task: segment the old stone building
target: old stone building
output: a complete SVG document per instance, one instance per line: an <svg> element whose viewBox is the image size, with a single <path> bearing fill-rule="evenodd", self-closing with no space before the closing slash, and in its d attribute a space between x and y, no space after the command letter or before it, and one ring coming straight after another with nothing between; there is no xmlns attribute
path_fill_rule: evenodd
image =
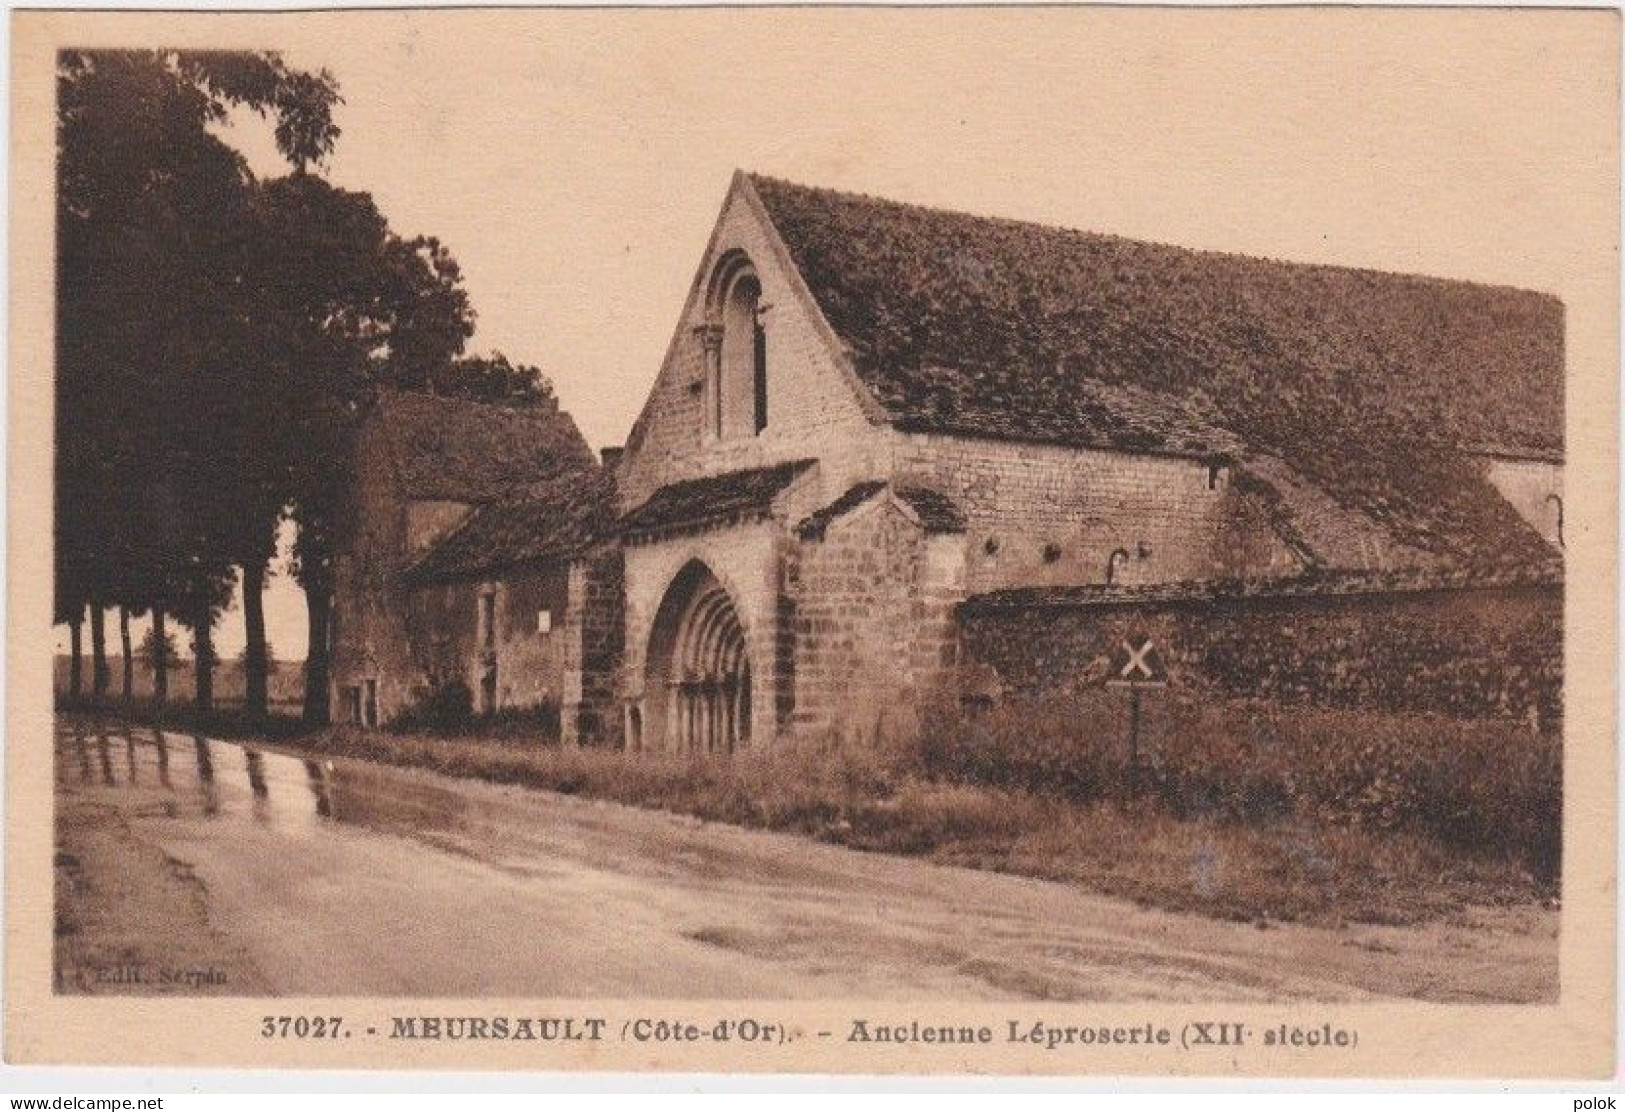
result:
<svg viewBox="0 0 1625 1112"><path fill-rule="evenodd" d="M386 392L361 422L354 448L354 478L336 544L334 607L330 632L333 705L340 720L371 727L387 723L437 690L455 682L467 688L478 711L550 706L559 712L579 688L583 657L592 655L594 633L571 606L571 584L596 566L594 544L611 509L612 478L600 467L570 417L556 409L512 409L445 397Z"/></svg>
<svg viewBox="0 0 1625 1112"><path fill-rule="evenodd" d="M1560 669L1562 306L1550 296L1452 281L1264 261L920 208L741 174L734 179L652 392L631 433L618 477L625 564L624 730L629 747L724 751L794 732L866 737L910 730L927 700L1094 682L1125 621L1160 629L1183 682L1243 694L1396 704L1370 673L1425 658L1439 696L1409 702L1461 713L1554 714Z"/></svg>
<svg viewBox="0 0 1625 1112"><path fill-rule="evenodd" d="M724 753L793 736L864 738L911 732L934 700L987 702L1100 682L1105 660L1129 630L1157 638L1180 686L1202 693L1550 721L1561 713L1563 307L1548 295L1462 282L1261 260L922 208L741 174L733 179L665 357L611 479L557 415L536 424L533 456L504 448L502 490L463 497L402 482L362 523L388 518L394 580L361 577L381 618L351 631L339 687L384 713L445 673L471 676L485 706L558 697L566 736L648 750ZM560 620L573 641L507 647ZM566 475L527 473L538 455L569 462Z"/></svg>

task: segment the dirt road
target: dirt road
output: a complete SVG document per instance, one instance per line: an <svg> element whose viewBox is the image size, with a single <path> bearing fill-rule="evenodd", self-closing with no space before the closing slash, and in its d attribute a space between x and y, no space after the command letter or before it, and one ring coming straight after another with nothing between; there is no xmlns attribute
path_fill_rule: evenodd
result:
<svg viewBox="0 0 1625 1112"><path fill-rule="evenodd" d="M1135 907L1064 885L873 855L654 812L347 760L308 761L260 748L66 718L57 726L58 878L67 870L66 923L58 946L59 984L69 991L351 995L1194 1000L1358 999L1373 996L1496 1001L1549 1000L1556 991L1557 914L1533 910L1487 913L1472 925L1332 930L1286 926L1264 929Z"/></svg>

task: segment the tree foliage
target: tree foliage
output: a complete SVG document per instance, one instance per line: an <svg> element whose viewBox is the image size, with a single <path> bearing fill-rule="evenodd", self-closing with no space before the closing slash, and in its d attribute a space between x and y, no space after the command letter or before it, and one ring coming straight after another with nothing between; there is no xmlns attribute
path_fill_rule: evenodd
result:
<svg viewBox="0 0 1625 1112"><path fill-rule="evenodd" d="M311 656L325 652L333 522L342 509L349 438L372 393L381 387L469 396L512 405L550 404L552 389L540 372L500 356L463 357L476 319L453 254L434 236L398 237L368 194L340 189L318 175L337 138L338 85L330 73L295 70L273 52L71 50L58 56L56 619L69 622L91 605L162 610L190 629L200 659L198 696L206 700L214 623L229 604L241 568L250 636L246 664L262 681L270 660L256 595L275 550L278 522L290 513L299 528L290 571L312 599ZM234 108L248 109L269 121L290 173L261 182L220 133ZM310 674L311 695L325 701L325 669Z"/></svg>

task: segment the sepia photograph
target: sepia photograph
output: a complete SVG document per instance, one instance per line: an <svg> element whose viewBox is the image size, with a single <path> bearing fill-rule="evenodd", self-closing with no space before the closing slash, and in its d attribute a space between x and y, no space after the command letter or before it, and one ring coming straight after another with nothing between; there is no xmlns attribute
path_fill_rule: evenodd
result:
<svg viewBox="0 0 1625 1112"><path fill-rule="evenodd" d="M1613 1074L1618 13L1060 8L309 12L281 15L30 13L13 16L13 272L7 1058L71 1061L499 1065L545 1052L549 1068L1192 1073ZM181 1054L151 1027L185 1013L205 1041Z"/></svg>

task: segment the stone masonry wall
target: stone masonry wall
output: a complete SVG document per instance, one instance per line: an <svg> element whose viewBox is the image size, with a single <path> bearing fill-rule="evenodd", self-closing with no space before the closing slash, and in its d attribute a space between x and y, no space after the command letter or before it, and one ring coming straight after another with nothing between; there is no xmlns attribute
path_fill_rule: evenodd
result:
<svg viewBox="0 0 1625 1112"><path fill-rule="evenodd" d="M926 534L888 497L881 497L832 522L821 539L804 539L790 554L786 579L794 607L786 628L793 633L794 732L802 736L829 736L864 744L913 735L923 702L936 696L951 679L955 653L954 607L964 594L963 536Z"/></svg>
<svg viewBox="0 0 1625 1112"><path fill-rule="evenodd" d="M959 625L965 677L980 687L992 678L1005 695L1030 696L1099 684L1105 678L1108 658L1126 638L1152 637L1169 669L1171 687L1201 695L1268 699L1395 712L1512 719L1552 725L1562 716L1562 589L1528 587L1335 596L1027 608L1024 612L962 613Z"/></svg>
<svg viewBox="0 0 1625 1112"><path fill-rule="evenodd" d="M955 499L968 520L968 587L973 593L1008 587L1104 583L1113 552L1126 552L1112 582L1127 584L1286 574L1296 569L1297 561L1250 498L1232 488L1230 471L1197 460L919 434L896 434L893 469L896 479L932 487Z"/></svg>
<svg viewBox="0 0 1625 1112"><path fill-rule="evenodd" d="M715 236L678 323L673 343L623 455L618 477L622 510L639 505L661 486L688 479L804 458L820 459L824 501L832 500L858 479L876 474L885 448L884 427L871 423L838 362L816 312L796 290L796 277L781 264L773 244L773 232L746 200L733 193L720 216ZM706 323L705 290L714 266L732 250L747 254L762 285L762 314L767 346L768 424L760 434L718 438L711 434L704 410L705 352L695 330Z"/></svg>
<svg viewBox="0 0 1625 1112"><path fill-rule="evenodd" d="M1561 501L1563 492L1561 464L1543 461L1497 458L1486 458L1484 462L1487 478L1520 515L1550 543L1560 547L1564 541L1560 533Z"/></svg>
<svg viewBox="0 0 1625 1112"><path fill-rule="evenodd" d="M493 578L424 586L410 592L405 635L410 648L412 699L419 697L435 685L456 679L468 685L476 710L481 709L481 684L488 659L496 668L496 710L560 705L564 692L567 635L563 622L567 606L567 572L563 567L545 566L514 569ZM480 619L481 598L488 594L494 598L495 625L488 645ZM549 616L549 629L541 630L539 616L543 611Z"/></svg>
<svg viewBox="0 0 1625 1112"><path fill-rule="evenodd" d="M628 545L625 550L624 593L624 663L621 685L623 699L630 702L664 699L667 692L646 690L647 654L655 616L679 572L692 561L702 562L727 590L742 626L750 661L752 684L752 745L768 744L780 727L772 682L779 638L778 626L781 591L780 556L783 544L783 525L766 520ZM660 748L664 739L645 737L645 748Z"/></svg>
<svg viewBox="0 0 1625 1112"><path fill-rule="evenodd" d="M397 577L408 562L408 506L397 490L393 458L385 438L369 423L357 439L353 464L352 503L341 517L341 531L336 539L331 644L331 707L335 720L346 721L350 711L348 692L362 693L369 681L376 683L378 723L386 722L408 705L422 677L412 659L407 637L407 599L397 586ZM451 517L452 508L441 503L437 517Z"/></svg>
<svg viewBox="0 0 1625 1112"><path fill-rule="evenodd" d="M565 650L563 682L562 739L565 744L593 744L620 745L622 721L617 698L617 684L624 647L624 556L619 547L574 561L569 568L568 600L564 621Z"/></svg>

